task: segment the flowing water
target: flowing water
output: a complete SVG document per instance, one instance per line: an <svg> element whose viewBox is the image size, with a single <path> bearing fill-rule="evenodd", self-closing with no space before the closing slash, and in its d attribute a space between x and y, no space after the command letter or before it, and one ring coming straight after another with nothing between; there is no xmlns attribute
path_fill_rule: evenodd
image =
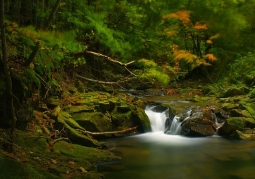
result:
<svg viewBox="0 0 255 179"><path fill-rule="evenodd" d="M112 150L116 155L122 156L122 163L113 165L98 166L98 171L106 176L106 179L255 179L255 141L243 141L226 139L216 135L211 137L191 138L178 135L167 135L163 133L164 127L164 123L166 112L160 113L156 113L147 108L146 112L151 121L153 132L109 141L117 147ZM174 130L173 128L173 133L178 133L176 130L179 124L177 122Z"/></svg>

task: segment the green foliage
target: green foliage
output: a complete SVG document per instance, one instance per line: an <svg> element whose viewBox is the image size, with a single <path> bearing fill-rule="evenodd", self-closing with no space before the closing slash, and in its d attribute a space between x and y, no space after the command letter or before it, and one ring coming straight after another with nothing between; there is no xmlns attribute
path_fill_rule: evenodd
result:
<svg viewBox="0 0 255 179"><path fill-rule="evenodd" d="M155 80L159 82L164 85L167 85L169 83L170 79L170 77L166 74L166 70L156 64L154 61L145 59L142 59L138 61L139 65L143 66L144 68L144 72L142 76L141 75L141 79L150 79Z"/></svg>
<svg viewBox="0 0 255 179"><path fill-rule="evenodd" d="M255 53L249 52L246 54L248 55L242 56L239 55L234 62L230 64L230 69L229 78L230 82L233 82L238 84L243 82L248 84L249 85L254 85L255 81L255 68L254 70L255 62Z"/></svg>

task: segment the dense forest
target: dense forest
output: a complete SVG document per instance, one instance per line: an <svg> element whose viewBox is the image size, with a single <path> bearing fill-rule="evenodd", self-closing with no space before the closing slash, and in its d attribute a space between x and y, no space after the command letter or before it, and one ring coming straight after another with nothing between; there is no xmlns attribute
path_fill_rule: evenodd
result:
<svg viewBox="0 0 255 179"><path fill-rule="evenodd" d="M72 107L76 105L82 96L71 96L77 92L90 94L90 101L85 101L93 106L81 110L86 111L97 111L96 106L100 106L100 111L108 120L114 120L113 114L103 108L109 104L102 99L111 100L107 93L114 94L131 103L126 95L118 94L119 89L126 90L167 89L177 88L179 84L191 81L197 86L205 84L212 85L215 90L220 92L230 86L247 87L252 90L255 84L255 40L255 0L224 0L220 1L202 0L172 0L166 1L135 0L1 0L0 19L1 26L0 95L0 124L1 130L0 145L4 155L13 158L25 159L22 148L24 139L19 139L18 134L20 130L24 132L41 130L37 137L45 139L50 152L54 144L60 141L70 141L81 144L61 129L56 131L54 121L54 112L62 110L70 114L75 113ZM110 128L105 131L91 129L87 131L74 121L62 120L62 124L72 133L71 125L79 129L86 137L80 137L81 133L76 132L74 136L84 139L84 146L105 148L89 135L97 135L92 132L100 132L107 137L113 131L119 134L136 129L140 132L145 132L150 130L147 124L143 124L140 109L131 106L132 116L136 116L135 122L122 128ZM132 99L136 106L142 106L141 101ZM124 107L119 106L117 112L128 110ZM31 173L41 176L40 174L31 169ZM91 95L95 91L103 92ZM79 168L83 174L84 168ZM67 173L68 178L73 178ZM167 94L173 91L168 90Z"/></svg>

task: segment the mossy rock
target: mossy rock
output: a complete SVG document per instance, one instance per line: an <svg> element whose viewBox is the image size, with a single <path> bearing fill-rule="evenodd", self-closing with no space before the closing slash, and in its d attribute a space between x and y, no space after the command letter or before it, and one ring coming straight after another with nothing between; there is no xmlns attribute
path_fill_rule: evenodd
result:
<svg viewBox="0 0 255 179"><path fill-rule="evenodd" d="M223 110L228 110L226 111L233 109L239 109L239 104L235 103L237 104L233 103L225 103L221 104L221 106Z"/></svg>
<svg viewBox="0 0 255 179"><path fill-rule="evenodd" d="M131 110L129 106L130 105L124 105L126 104L119 106L117 106L117 112L121 113L125 113Z"/></svg>
<svg viewBox="0 0 255 179"><path fill-rule="evenodd" d="M133 115L131 111L130 111L123 113L123 112L121 113L117 112L112 114L112 122L115 128L118 128L119 126L123 127L123 126L128 128L130 127L134 127L135 125L135 123L133 119Z"/></svg>
<svg viewBox="0 0 255 179"><path fill-rule="evenodd" d="M72 114L73 119L81 126L85 128L87 131L94 132L103 132L112 131L112 122L109 116L104 114L100 112L96 112L90 113L82 112L84 113L80 113Z"/></svg>
<svg viewBox="0 0 255 179"><path fill-rule="evenodd" d="M134 104L138 107L144 109L145 109L145 108L147 104L146 102L140 99L136 99L138 100L135 100Z"/></svg>
<svg viewBox="0 0 255 179"><path fill-rule="evenodd" d="M48 178L54 179L58 179L60 178L56 176L47 171L28 163L26 164L23 163L13 159L14 158L4 158L0 159L0 166L1 170L0 174L0 178L5 179L22 179L29 178L46 179L50 179Z"/></svg>
<svg viewBox="0 0 255 179"><path fill-rule="evenodd" d="M110 112L114 109L115 105L114 103L106 101L100 101L95 109L99 112L105 113L106 112Z"/></svg>
<svg viewBox="0 0 255 179"><path fill-rule="evenodd" d="M255 134L247 134L242 132L238 130L235 131L233 136L235 137L233 138L244 140L255 138L254 135Z"/></svg>
<svg viewBox="0 0 255 179"><path fill-rule="evenodd" d="M169 104L165 103L167 104L162 104L162 106L167 107L169 108L169 112L170 110L172 114L175 115L182 113L180 112L183 111L183 106L174 104Z"/></svg>
<svg viewBox="0 0 255 179"><path fill-rule="evenodd" d="M137 107L136 106L133 110L133 114L136 124L140 127L137 129L141 132L150 132L152 131L150 121L147 115L144 110L144 109Z"/></svg>
<svg viewBox="0 0 255 179"><path fill-rule="evenodd" d="M255 104L250 103L246 103L242 102L243 103L240 103L241 108L247 110L250 114L252 117L253 118L255 119L255 109L254 111L255 107Z"/></svg>
<svg viewBox="0 0 255 179"><path fill-rule="evenodd" d="M81 106L71 106L71 107L67 109L69 113L73 113L86 112L93 112L94 111L94 107L92 106L88 106L85 105Z"/></svg>
<svg viewBox="0 0 255 179"><path fill-rule="evenodd" d="M241 130L246 127L246 124L248 119L244 117L231 117L227 119L223 125L219 130L219 134L222 135L233 135L233 133L237 130Z"/></svg>
<svg viewBox="0 0 255 179"><path fill-rule="evenodd" d="M83 161L87 161L92 163L96 165L96 164L102 162L100 161L104 161L109 160L107 161L115 160L120 161L121 159L120 157L116 156L111 152L107 150L103 150L95 148L83 146L75 144L71 144L64 141L60 141L53 146L53 149L58 152L67 156L69 156L74 160ZM85 168L90 167L91 167L91 165L90 165Z"/></svg>
<svg viewBox="0 0 255 179"><path fill-rule="evenodd" d="M94 147L98 147L102 145L102 144L96 141L92 138L86 135L84 135L78 132L76 129L79 129L86 130L78 124L75 120L73 120L69 114L61 111L58 114L56 122L56 127L60 129L64 129L62 128L65 127L68 137L72 142L78 144L86 146Z"/></svg>
<svg viewBox="0 0 255 179"><path fill-rule="evenodd" d="M233 109L229 111L232 118L233 117L241 117L252 118L252 116L247 110L237 109Z"/></svg>

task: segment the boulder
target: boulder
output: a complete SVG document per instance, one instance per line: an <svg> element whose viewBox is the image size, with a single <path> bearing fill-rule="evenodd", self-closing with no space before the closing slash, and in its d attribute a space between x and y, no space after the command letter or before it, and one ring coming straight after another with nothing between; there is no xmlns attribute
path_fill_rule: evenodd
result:
<svg viewBox="0 0 255 179"><path fill-rule="evenodd" d="M56 123L56 128L60 130L65 129L67 136L70 140L73 144L74 143L85 146L92 147L103 147L103 144L95 140L91 137L87 135L80 134L76 129L86 130L82 127L74 120L72 118L68 113L63 111L59 111L56 115L56 120L55 125Z"/></svg>
<svg viewBox="0 0 255 179"><path fill-rule="evenodd" d="M236 130L233 135L235 138L244 140L248 139L252 139L255 138L255 129L246 128L246 129L241 130L243 131Z"/></svg>
<svg viewBox="0 0 255 179"><path fill-rule="evenodd" d="M234 134L237 130L241 131L243 129L248 125L246 124L252 123L253 120L253 122L255 121L251 118L239 117L230 117L230 118L226 120L226 121L223 125L219 130L219 135L231 136L235 135Z"/></svg>
<svg viewBox="0 0 255 179"><path fill-rule="evenodd" d="M150 132L152 131L150 121L147 115L144 110L144 109L138 107L134 107L132 110L133 118L136 126L137 124L138 128L138 131L141 132Z"/></svg>
<svg viewBox="0 0 255 179"><path fill-rule="evenodd" d="M198 119L187 119L189 120L185 120L181 125L182 127L182 131L184 135L193 136L210 136L215 134L217 126L210 120L206 119L202 120Z"/></svg>
<svg viewBox="0 0 255 179"><path fill-rule="evenodd" d="M110 117L100 112L80 112L82 113L78 113L72 114L73 119L81 126L87 130L87 131L94 132L102 132L111 131L112 129L112 122Z"/></svg>

